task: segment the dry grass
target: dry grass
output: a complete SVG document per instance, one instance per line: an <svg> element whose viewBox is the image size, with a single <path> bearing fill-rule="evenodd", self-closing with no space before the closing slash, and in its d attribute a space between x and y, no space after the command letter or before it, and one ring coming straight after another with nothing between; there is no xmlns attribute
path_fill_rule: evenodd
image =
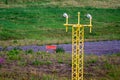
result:
<svg viewBox="0 0 120 80"><path fill-rule="evenodd" d="M31 2L35 2L34 5L48 6L52 6L67 7L72 7L70 6L75 7L85 7L89 6L89 7L104 8L120 8L120 0L45 0L41 1L37 0L32 1L34 0L30 0L26 1L28 0L24 1L25 0L21 1L23 0L19 1L13 2L8 2L11 4L7 5L4 5L4 4L3 0L0 5L0 7L6 7L4 8L12 7L27 7L25 5L23 6L23 4L17 4L17 5L14 3L22 3ZM30 5L32 5L31 3ZM37 3L38 2L40 3Z"/></svg>
<svg viewBox="0 0 120 80"><path fill-rule="evenodd" d="M13 51L15 54L11 54L10 50L5 52L0 52L0 56L2 56L5 60L5 61L2 65L1 63L0 72L0 80L11 80L15 79L20 80L70 80L71 76L71 54L60 53L52 54L47 53L43 52L34 53L27 53L23 51L17 51L17 54L16 53L16 51ZM120 70L120 58L120 54L116 54L114 55L105 55L101 56L93 55L85 55L84 73L84 76L85 80L92 80L90 79L97 80L119 80ZM21 59L15 57L19 56ZM12 56L13 58L10 57Z"/></svg>
<svg viewBox="0 0 120 80"><path fill-rule="evenodd" d="M27 39L19 40L10 40L4 41L0 41L0 46L6 47L9 46L18 46L31 45L45 45L49 44L47 45L52 44L62 44L66 43L66 44L71 42L71 39L67 38L62 39L56 38L55 39L51 39L41 40ZM93 40L92 39L92 41L93 41ZM17 42L16 43L16 41L17 41Z"/></svg>
<svg viewBox="0 0 120 80"><path fill-rule="evenodd" d="M118 0L67 0L61 1L55 0L57 1L51 1L49 4L49 5L53 5L63 7L67 6L66 7L72 6L75 7L86 7L87 6L99 8L119 8L120 6L120 1Z"/></svg>
<svg viewBox="0 0 120 80"><path fill-rule="evenodd" d="M4 47L11 46L23 46L27 45L25 46L30 45L40 45L38 46L42 45L40 46L44 45L57 44L71 44L71 38L64 37L64 39L55 38L53 39L37 40L33 39L29 39L17 40L12 40L0 41L0 46ZM104 41L105 39L101 39L97 38L99 39L85 39L86 43L88 41L90 42L93 41L91 42L96 41ZM106 39L106 40L107 40L108 39Z"/></svg>

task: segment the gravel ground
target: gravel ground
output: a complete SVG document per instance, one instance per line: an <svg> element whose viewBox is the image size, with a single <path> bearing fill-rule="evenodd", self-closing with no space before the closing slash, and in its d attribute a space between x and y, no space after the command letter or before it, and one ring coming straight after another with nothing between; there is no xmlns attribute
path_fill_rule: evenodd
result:
<svg viewBox="0 0 120 80"><path fill-rule="evenodd" d="M114 40L116 41L106 41L92 42L85 42L85 48L84 46L85 50L85 52L84 50L85 54L97 54L98 55L107 54L120 53L120 41ZM34 51L35 52L42 51L46 51L45 45L43 46L32 45L30 46L22 46L16 47L21 49L24 50L30 50L30 49ZM60 47L64 48L64 49L67 53L71 53L72 51L72 45L70 44L59 44L61 45L57 45L55 46ZM9 46L9 48L8 46L6 50L10 50L14 48L13 46ZM0 51L4 50L3 49L0 45ZM49 52L54 52L51 50L49 50Z"/></svg>

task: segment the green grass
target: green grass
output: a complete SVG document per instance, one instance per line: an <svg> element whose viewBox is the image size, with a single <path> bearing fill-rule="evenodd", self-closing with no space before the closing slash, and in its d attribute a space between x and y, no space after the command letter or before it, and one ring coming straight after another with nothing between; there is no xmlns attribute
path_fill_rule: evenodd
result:
<svg viewBox="0 0 120 80"><path fill-rule="evenodd" d="M119 40L120 38L120 28L119 30L120 22L120 16L119 18L120 9L107 9L99 8L83 7L85 8L79 7L47 7L31 6L27 6L29 7L6 8L0 8L0 40L18 40L18 44L22 43L23 45L25 42L24 40L30 40L37 41L39 42L38 45L45 44L50 44L54 43L58 44L63 43L70 43L71 41L71 28L70 28L68 33L65 32L65 26L62 25L65 23L65 17L64 19L62 15L65 11L66 12L70 15L69 22L72 23L77 23L77 12L80 11L81 13L81 23L84 24L88 24L88 19L84 16L88 13L90 13L93 17L93 30L91 34L89 33L89 29L87 28L85 28L85 39L90 41L99 40ZM20 40L23 40L23 41L24 42L20 42ZM12 43L11 45L13 45ZM1 43L2 45L2 42Z"/></svg>
<svg viewBox="0 0 120 80"><path fill-rule="evenodd" d="M21 1L16 0L15 2L9 1L9 2L6 6L4 3L5 0L0 0L1 4L0 5L0 42L1 46L18 45L31 45L35 44L37 45L52 44L71 43L71 28L69 28L69 30L66 34L65 30L65 26L62 25L65 23L65 17L64 19L62 15L65 11L66 12L68 13L70 17L69 19L69 23L77 23L77 12L80 11L81 13L81 23L84 24L88 24L89 22L89 20L84 16L88 13L90 13L93 17L93 29L92 33L89 33L89 29L87 28L85 28L85 40L88 41L108 40L120 40L120 16L119 18L120 9L118 4L119 2L119 0L114 1L112 0L104 0L106 1L96 0L93 4L93 0L86 1L84 0L72 0L67 2L67 0L61 1L63 0L43 0L37 1L39 0L32 1L34 0L25 1L21 0Z"/></svg>

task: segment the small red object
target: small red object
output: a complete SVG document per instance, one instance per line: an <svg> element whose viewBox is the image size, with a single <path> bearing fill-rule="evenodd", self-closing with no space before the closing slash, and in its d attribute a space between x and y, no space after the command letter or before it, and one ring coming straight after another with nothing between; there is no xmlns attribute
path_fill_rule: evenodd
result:
<svg viewBox="0 0 120 80"><path fill-rule="evenodd" d="M46 48L47 50L50 49L56 50L56 46L54 45L47 45Z"/></svg>
<svg viewBox="0 0 120 80"><path fill-rule="evenodd" d="M46 48L46 52L48 52L48 50L54 50L55 51L56 50L56 46L54 45L47 45Z"/></svg>

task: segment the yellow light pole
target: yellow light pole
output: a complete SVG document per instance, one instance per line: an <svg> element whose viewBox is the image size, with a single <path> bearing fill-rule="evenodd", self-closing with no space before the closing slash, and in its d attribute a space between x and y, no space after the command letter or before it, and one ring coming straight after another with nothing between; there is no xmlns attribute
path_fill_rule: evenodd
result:
<svg viewBox="0 0 120 80"><path fill-rule="evenodd" d="M68 21L68 17L67 13L64 13L63 15L66 19L66 23L63 25L66 26L66 33L68 31L68 27L72 27L72 80L83 80L83 74L84 70L83 72L84 68L84 27L88 26L89 28L90 26L90 34L92 30L92 16L89 14L87 14L87 16L90 20L90 23L87 25L80 24L80 12L78 12L78 23L76 24L69 24Z"/></svg>

